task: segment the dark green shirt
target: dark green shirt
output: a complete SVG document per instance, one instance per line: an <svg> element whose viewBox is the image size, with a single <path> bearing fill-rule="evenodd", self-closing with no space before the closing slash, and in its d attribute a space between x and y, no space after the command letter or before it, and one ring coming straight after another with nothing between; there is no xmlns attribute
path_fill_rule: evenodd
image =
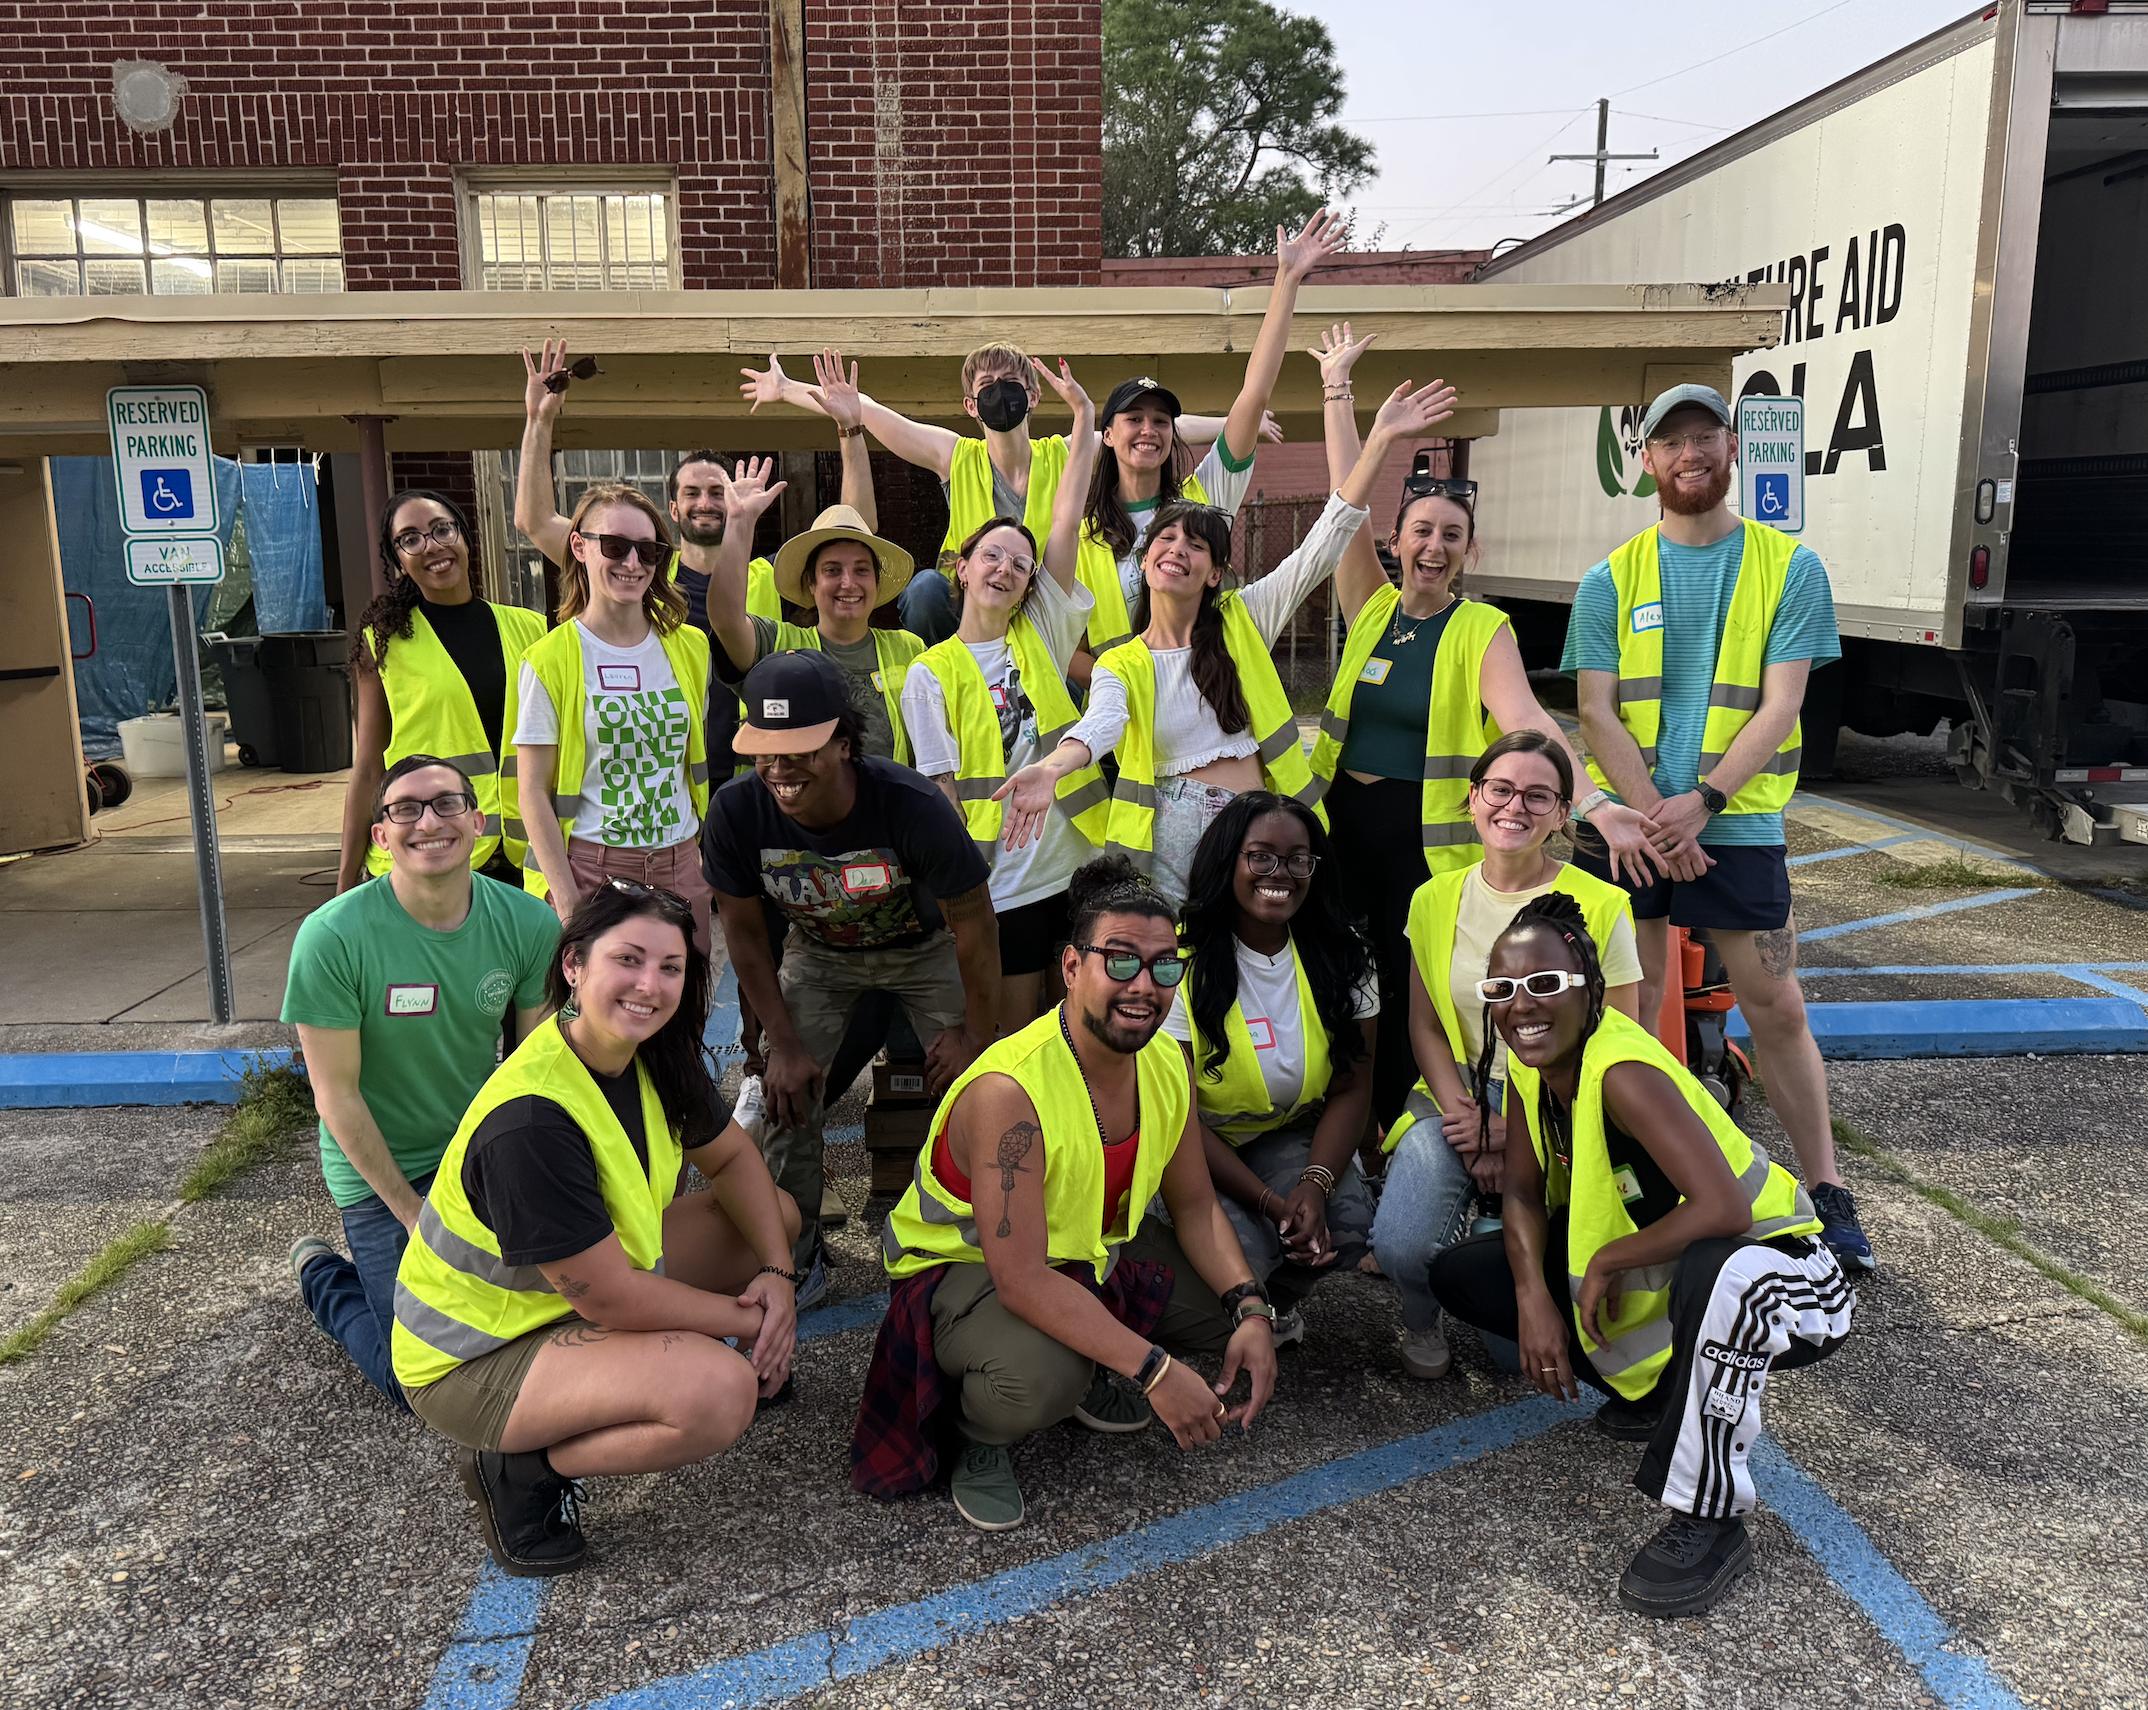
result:
<svg viewBox="0 0 2148 1710"><path fill-rule="evenodd" d="M1408 618L1397 604L1385 633L1374 648L1352 696L1349 727L1339 762L1340 769L1382 778L1419 781L1423 778L1435 658L1457 600L1435 615L1421 620Z"/></svg>

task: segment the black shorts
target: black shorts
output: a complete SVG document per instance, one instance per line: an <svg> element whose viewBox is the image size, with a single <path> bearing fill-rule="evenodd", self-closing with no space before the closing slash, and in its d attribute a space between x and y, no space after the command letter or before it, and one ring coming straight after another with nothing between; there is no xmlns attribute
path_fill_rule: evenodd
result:
<svg viewBox="0 0 2148 1710"><path fill-rule="evenodd" d="M1792 914L1785 846L1704 846L1717 863L1696 881L1680 882L1658 877L1639 890L1612 877L1603 852L1576 846L1574 864L1595 877L1618 885L1629 892L1636 921L1668 918L1672 926L1758 932L1775 931L1787 925Z"/></svg>
<svg viewBox="0 0 2148 1710"><path fill-rule="evenodd" d="M1067 938L1069 929L1068 896L1065 891L997 915L1001 974L1009 977L1036 973L1046 969Z"/></svg>

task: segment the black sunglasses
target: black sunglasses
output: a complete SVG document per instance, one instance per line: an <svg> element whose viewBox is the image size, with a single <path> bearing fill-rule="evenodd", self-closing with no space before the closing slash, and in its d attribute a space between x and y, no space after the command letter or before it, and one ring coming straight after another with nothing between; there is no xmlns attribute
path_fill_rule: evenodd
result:
<svg viewBox="0 0 2148 1710"><path fill-rule="evenodd" d="M588 380L597 376L602 372L595 358L585 356L566 368L554 371L544 377L543 384L548 392L558 394L564 392L572 380Z"/></svg>
<svg viewBox="0 0 2148 1710"><path fill-rule="evenodd" d="M637 558L644 567L655 569L670 557L671 548L664 541L601 533L581 535L583 539L595 542L601 553L611 561L624 563L630 556Z"/></svg>
<svg viewBox="0 0 2148 1710"><path fill-rule="evenodd" d="M669 889L618 876L612 876L605 881L609 887L634 900L651 902L680 921L691 924L693 918L690 906L680 897Z"/></svg>
<svg viewBox="0 0 2148 1710"><path fill-rule="evenodd" d="M1076 944L1072 947L1084 954L1096 954L1103 958L1106 975L1115 982L1123 984L1134 980L1145 965L1157 987L1169 989L1180 983L1188 966L1186 960L1176 951L1147 961L1136 952L1089 944Z"/></svg>
<svg viewBox="0 0 2148 1710"><path fill-rule="evenodd" d="M1412 472L1404 481L1403 490L1406 501L1428 496L1437 496L1453 500L1472 510L1478 493L1478 483L1473 479L1431 476Z"/></svg>

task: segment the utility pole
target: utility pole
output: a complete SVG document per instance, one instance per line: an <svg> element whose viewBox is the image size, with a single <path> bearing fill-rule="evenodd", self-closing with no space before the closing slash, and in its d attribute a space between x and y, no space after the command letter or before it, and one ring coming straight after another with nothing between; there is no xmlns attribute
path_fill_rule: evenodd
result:
<svg viewBox="0 0 2148 1710"><path fill-rule="evenodd" d="M1549 157L1550 162L1569 160L1593 160L1595 167L1594 193L1591 206L1600 205L1605 196L1607 164L1614 160L1654 160L1660 157L1654 149L1645 154L1633 153L1615 154L1608 152L1608 131L1610 115L1610 100L1602 97L1597 104L1598 112L1596 147L1593 154L1555 154Z"/></svg>

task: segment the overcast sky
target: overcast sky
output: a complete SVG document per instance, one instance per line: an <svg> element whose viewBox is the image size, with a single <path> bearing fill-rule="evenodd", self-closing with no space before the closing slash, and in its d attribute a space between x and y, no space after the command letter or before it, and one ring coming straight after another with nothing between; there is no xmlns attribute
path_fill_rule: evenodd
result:
<svg viewBox="0 0 2148 1710"><path fill-rule="evenodd" d="M1358 196L1357 246L1386 249L1489 246L1505 236L1529 237L1558 222L1547 210L1592 192L1593 166L1587 161L1547 163L1548 154L1592 151L1597 97L1612 97L1611 152L1661 151L1661 163L1613 162L1607 196L1976 10L1967 0L1745 0L1742 5L1612 7L1599 0L1404 0L1279 0L1288 9L1316 14L1328 24L1348 86L1342 121L1377 145L1380 173Z"/></svg>

